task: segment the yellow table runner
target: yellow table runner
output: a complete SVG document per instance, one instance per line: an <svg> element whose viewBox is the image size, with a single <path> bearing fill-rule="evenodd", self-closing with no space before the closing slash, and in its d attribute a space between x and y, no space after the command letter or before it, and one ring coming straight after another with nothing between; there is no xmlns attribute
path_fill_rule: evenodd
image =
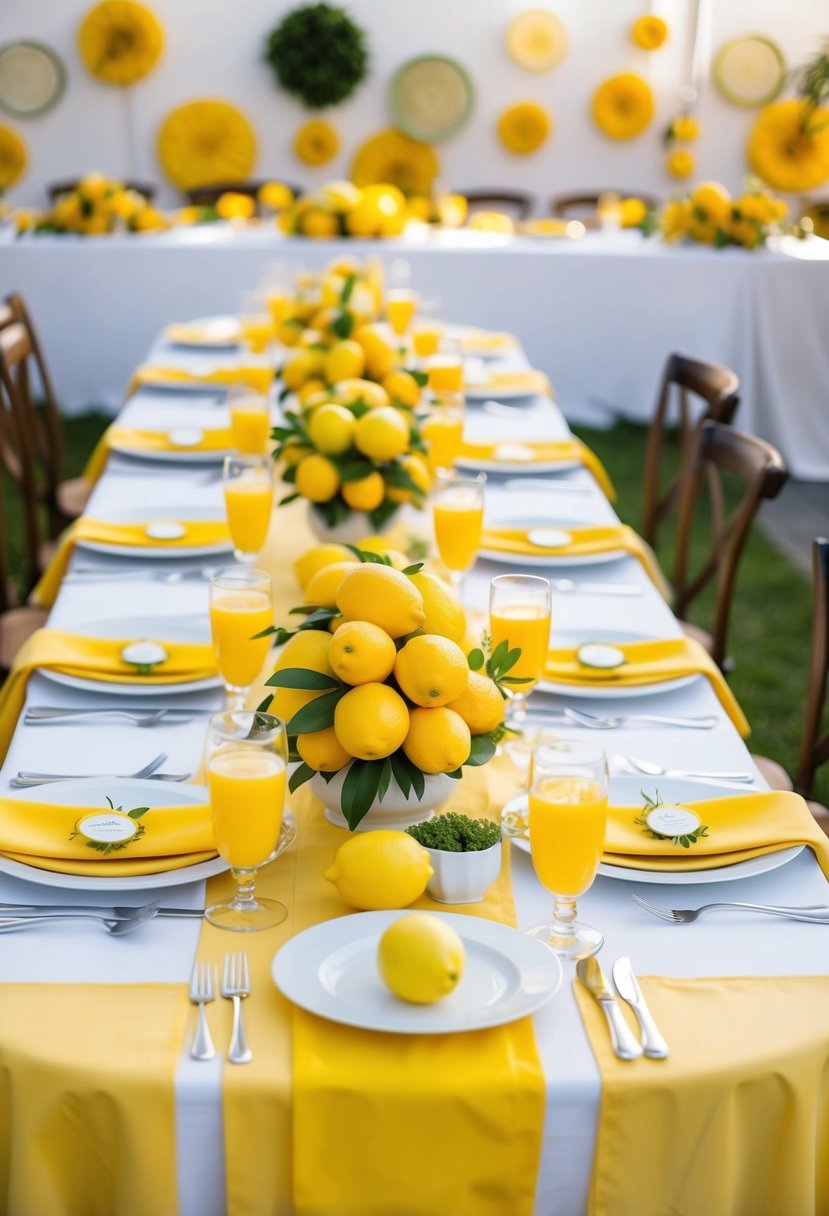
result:
<svg viewBox="0 0 829 1216"><path fill-rule="evenodd" d="M131 380L127 395L132 395L140 385L151 384L199 384L219 386L243 385L262 395L267 393L274 380L274 368L259 364L241 365L224 368L217 368L211 371L202 373L193 373L179 367L155 364L143 364L135 371Z"/></svg>
<svg viewBox="0 0 829 1216"><path fill-rule="evenodd" d="M528 528L485 528L482 536L481 549L506 553L539 557L579 557L622 550L637 558L664 598L670 599L670 589L660 568L657 558L650 546L629 525L610 525L606 526L562 528L570 537L569 543L556 546L535 545L527 539Z"/></svg>
<svg viewBox="0 0 829 1216"><path fill-rule="evenodd" d="M484 392L495 394L500 392L519 393L552 397L552 389L547 375L539 370L523 370L521 371L487 371L483 379L467 385L467 390L473 390L477 393Z"/></svg>
<svg viewBox="0 0 829 1216"><path fill-rule="evenodd" d="M519 440L503 440L493 443L478 443L464 442L461 451L461 458L471 461L503 461L506 465L525 464L531 470L533 463L562 463L576 462L584 465L593 475L607 497L614 501L616 493L606 469L595 453L577 438L569 440L525 443ZM525 449L527 456L526 462L509 454L517 448ZM498 453L504 449L504 456Z"/></svg>
<svg viewBox="0 0 829 1216"><path fill-rule="evenodd" d="M588 1216L663 1216L667 1213L713 1216L759 1216L773 1213L816 1216L829 1211L829 1156L826 1149L829 1120L829 983L829 976L687 978L645 977L641 985L654 1016L670 1044L671 1056L663 1061L620 1062L612 1055L604 1015L578 981L574 984L578 1006L603 1078L601 1105L588 1208ZM824 957L826 927L802 928L814 941L816 963Z"/></svg>
<svg viewBox="0 0 829 1216"><path fill-rule="evenodd" d="M195 444L177 444L172 441L169 432L131 428L113 424L107 430L97 444L88 462L83 475L88 482L95 483L99 479L106 465L110 452L113 448L151 453L180 453L184 458L190 452L212 452L221 453L233 450L234 444L231 428L215 428L203 430L199 442Z"/></svg>
<svg viewBox="0 0 829 1216"><path fill-rule="evenodd" d="M178 521L185 530L183 536L172 539L161 539L148 536L146 523L113 524L83 516L69 526L61 535L57 552L32 593L32 601L40 606L51 607L56 598L75 545L80 540L128 547L193 548L215 546L231 540L226 521Z"/></svg>
<svg viewBox="0 0 829 1216"><path fill-rule="evenodd" d="M750 727L734 695L719 669L699 642L689 637L614 644L625 654L626 664L612 669L591 668L579 662L576 647L549 650L543 678L556 683L606 687L610 695L618 688L648 685L676 679L691 675L704 675L710 682L723 708L741 735L745 738L750 732Z"/></svg>

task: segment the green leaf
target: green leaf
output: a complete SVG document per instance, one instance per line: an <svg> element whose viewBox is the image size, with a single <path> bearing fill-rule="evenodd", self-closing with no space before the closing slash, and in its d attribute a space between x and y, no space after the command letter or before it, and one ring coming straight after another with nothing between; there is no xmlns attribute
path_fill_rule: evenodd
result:
<svg viewBox="0 0 829 1216"><path fill-rule="evenodd" d="M380 532L399 509L399 505L389 500L385 500L381 505L369 513L369 518L375 531Z"/></svg>
<svg viewBox="0 0 829 1216"><path fill-rule="evenodd" d="M335 335L342 340L349 339L354 327L354 319L353 315L346 311L341 311L331 324L330 328Z"/></svg>
<svg viewBox="0 0 829 1216"><path fill-rule="evenodd" d="M314 504L313 509L327 527L332 528L343 522L351 516L351 510L340 497L336 497L328 502Z"/></svg>
<svg viewBox="0 0 829 1216"><path fill-rule="evenodd" d="M346 482L359 481L369 476L374 470L374 466L367 460L360 460L342 461L333 460L332 463L334 463L340 475L341 481Z"/></svg>
<svg viewBox="0 0 829 1216"><path fill-rule="evenodd" d="M409 576L418 573L423 568L424 562L419 562L405 567L402 571L403 574Z"/></svg>
<svg viewBox="0 0 829 1216"><path fill-rule="evenodd" d="M361 418L370 411L372 407L360 396L353 401L349 403L347 407L353 414L358 421Z"/></svg>
<svg viewBox="0 0 829 1216"><path fill-rule="evenodd" d="M471 742L471 750L465 764L471 767L477 767L486 764L495 754L496 746L492 739L487 735L473 735Z"/></svg>
<svg viewBox="0 0 829 1216"><path fill-rule="evenodd" d="M416 382L419 388L425 387L428 382L428 374L415 368L405 368L404 370L410 374Z"/></svg>
<svg viewBox="0 0 829 1216"><path fill-rule="evenodd" d="M467 656L469 668L473 671L478 671L484 666L485 658L483 651L479 648L474 648Z"/></svg>
<svg viewBox="0 0 829 1216"><path fill-rule="evenodd" d="M367 812L377 795L383 765L383 761L353 760L342 785L341 800L343 814L351 830L355 829Z"/></svg>
<svg viewBox="0 0 829 1216"><path fill-rule="evenodd" d="M341 293L340 300L343 305L347 305L351 297L357 281L357 276L351 272L346 278Z"/></svg>
<svg viewBox="0 0 829 1216"><path fill-rule="evenodd" d="M495 649L489 659L488 668L494 671L499 671L509 651L509 642L505 639L500 642Z"/></svg>
<svg viewBox="0 0 829 1216"><path fill-rule="evenodd" d="M150 807L138 807L126 812L131 819L138 820L149 811Z"/></svg>
<svg viewBox="0 0 829 1216"><path fill-rule="evenodd" d="M462 768L458 768L454 770L449 772L444 775L453 780L461 779L463 775Z"/></svg>
<svg viewBox="0 0 829 1216"><path fill-rule="evenodd" d="M257 640L269 636L278 632L279 627L272 625L262 630L258 633L252 636L250 640Z"/></svg>
<svg viewBox="0 0 829 1216"><path fill-rule="evenodd" d="M256 712L268 712L274 699L274 694L268 694L256 708Z"/></svg>
<svg viewBox="0 0 829 1216"><path fill-rule="evenodd" d="M409 763L405 755L402 751L397 751L389 757L393 774L396 781L404 797L408 797L412 784Z"/></svg>
<svg viewBox="0 0 829 1216"><path fill-rule="evenodd" d="M298 734L311 733L328 728L333 725L336 706L349 689L346 685L329 692L322 694L311 701L297 711L287 723L287 728L290 734Z"/></svg>
<svg viewBox="0 0 829 1216"><path fill-rule="evenodd" d="M386 794L390 784L392 776L392 767L390 758L386 757L382 762L382 766L378 788L378 799L382 801Z"/></svg>
<svg viewBox="0 0 829 1216"><path fill-rule="evenodd" d="M281 506L290 504L302 496L298 492L294 492L285 496L279 500L278 505Z"/></svg>
<svg viewBox="0 0 829 1216"><path fill-rule="evenodd" d="M500 682L502 683L512 685L518 685L532 683L533 681L531 677L518 677L500 676Z"/></svg>
<svg viewBox="0 0 829 1216"><path fill-rule="evenodd" d="M315 771L303 761L294 771L291 775L288 782L288 786L290 793L294 792L315 775Z"/></svg>
<svg viewBox="0 0 829 1216"><path fill-rule="evenodd" d="M293 689L320 690L342 687L342 683L335 678L314 670L302 668L285 668L273 674L266 683L270 686Z"/></svg>

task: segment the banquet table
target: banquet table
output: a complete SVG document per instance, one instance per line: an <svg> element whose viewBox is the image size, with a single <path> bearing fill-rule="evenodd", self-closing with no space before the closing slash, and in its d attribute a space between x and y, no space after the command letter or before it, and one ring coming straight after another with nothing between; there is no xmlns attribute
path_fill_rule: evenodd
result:
<svg viewBox="0 0 829 1216"><path fill-rule="evenodd" d="M508 318L533 364L550 375L563 413L572 421L606 426L617 415L646 422L651 415L661 368L672 350L729 365L741 377L742 390L737 424L777 445L795 478L829 480L829 429L825 424L829 356L824 323L829 311L829 241L783 238L763 251L668 246L634 232L590 233L580 240L556 240L458 230L425 234L419 240L357 241L286 240L271 226L239 229L219 224L164 233L100 238L0 236L0 266L5 289L23 292L38 322L63 408L76 412L93 405L117 408L128 375L168 317L225 311L260 276L269 260L283 258L317 270L338 254L381 254L386 263L405 257L421 294L439 302L447 316L500 329Z"/></svg>
<svg viewBox="0 0 829 1216"><path fill-rule="evenodd" d="M779 869L723 884L704 882L680 888L599 877L579 903L582 916L605 933L604 961L628 953L638 973L686 977L811 975L825 967L825 928L735 914L678 930L640 910L629 897L637 891L661 904L698 904L721 898L782 903L828 902L827 883L808 849ZM535 1204L536 1216L577 1216L585 1211L601 1094L599 1073L571 991L572 970L566 969L562 991L533 1017L546 1088L545 1122ZM0 982L58 984L165 982L188 983L200 927L196 921L155 920L124 939L111 938L95 926L70 922L0 937ZM0 775L0 793L7 796L15 771L48 766L58 771L95 771L104 756L115 772L130 772L162 747L169 755L169 770L196 772L202 752L205 718L144 732L115 722L17 727ZM207 582L192 579L168 586L141 576L140 560L76 552L49 619L54 628L93 632L102 619L166 615L191 619L207 638ZM666 766L751 770L755 780L739 789L762 789L764 781L706 679L697 678L680 688L624 703L624 711L716 716L717 726L706 731L634 725L603 733L567 724L566 735L599 741L610 752L648 757ZM219 1216L226 1210L222 1136L222 1058L199 1064L181 1054L175 1084L178 1197L181 1216ZM87 511L102 520L142 502L155 517L172 518L178 510L222 511L222 486L207 464L156 463L112 455ZM681 634L676 619L636 559L624 557L589 566L589 582L636 584L641 594L614 598L584 592L554 595L553 633L612 629L663 638ZM493 477L487 487L486 511L489 524L536 513L562 521L614 522L616 513L588 471L579 468L537 480L538 490ZM557 406L542 396L515 407L516 419L469 405L466 438L521 438L523 426L536 438L566 438L569 428ZM548 918L550 897L537 882L528 855L513 848L512 872L519 927L528 927ZM217 425L224 420L224 408L190 394L163 401L166 426ZM275 514L268 547L278 561L295 557L300 503ZM29 681L26 705L88 705L90 694L56 686L39 673ZM479 559L464 590L468 609L485 611L489 579L508 567ZM120 420L131 425L157 426L161 402L144 387L128 401ZM55 892L0 872L0 901L51 902ZM165 889L165 904L203 908L204 883ZM71 571L91 564L128 575L121 581L72 580ZM569 698L540 698L532 722L552 720ZM221 694L211 691L170 699L209 710L220 707ZM576 703L600 714L618 712L622 702L612 698ZM158 341L152 355L187 365L187 355ZM145 891L129 891L129 903L159 896L149 879ZM61 900L84 902L85 892L61 891ZM197 559L181 559L180 568L201 564Z"/></svg>

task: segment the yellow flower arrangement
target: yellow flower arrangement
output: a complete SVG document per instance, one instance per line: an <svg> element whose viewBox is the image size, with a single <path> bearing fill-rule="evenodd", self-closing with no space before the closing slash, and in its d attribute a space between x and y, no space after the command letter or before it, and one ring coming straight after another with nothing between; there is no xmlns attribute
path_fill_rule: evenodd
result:
<svg viewBox="0 0 829 1216"><path fill-rule="evenodd" d="M510 152L517 155L529 155L539 149L547 140L550 134L552 125L548 112L540 104L528 101L512 105L503 111L498 121L497 130L502 144Z"/></svg>
<svg viewBox="0 0 829 1216"><path fill-rule="evenodd" d="M122 183L95 171L83 177L74 188L59 197L50 211L41 214L20 212L15 217L18 231L65 233L89 236L100 236L119 230L142 232L167 229L171 224L165 215L149 205L147 198L137 191L125 189Z"/></svg>
<svg viewBox="0 0 829 1216"><path fill-rule="evenodd" d="M249 219L254 216L256 209L256 204L254 199L244 194L229 191L220 195L216 202L216 211L219 218L225 220Z"/></svg>
<svg viewBox="0 0 829 1216"><path fill-rule="evenodd" d="M337 154L340 144L338 134L331 124L323 120L315 119L304 124L296 133L293 143L294 153L305 165L316 166L326 164Z"/></svg>
<svg viewBox="0 0 829 1216"><path fill-rule="evenodd" d="M401 233L411 213L405 196L397 186L389 183L374 183L361 189L348 181L333 181L326 184L317 192L303 197L281 212L278 218L279 228L287 235L301 235L319 239L328 239L341 236L366 238L395 236Z"/></svg>
<svg viewBox="0 0 829 1216"><path fill-rule="evenodd" d="M219 99L198 99L178 107L167 116L160 127L157 142L158 156L165 173L172 183L180 189L186 190L228 181L242 181L250 175L256 159L256 140L252 127L243 113L231 104Z"/></svg>
<svg viewBox="0 0 829 1216"><path fill-rule="evenodd" d="M595 121L601 130L611 139L624 140L634 138L642 133L650 123L654 115L655 105L652 91L645 80L633 73L622 73L603 82L595 92L592 101L592 113Z"/></svg>
<svg viewBox="0 0 829 1216"><path fill-rule="evenodd" d="M635 45L645 50L650 51L660 48L667 39L669 31L667 23L661 18L655 15L649 14L641 17L634 22L631 28L631 37Z"/></svg>
<svg viewBox="0 0 829 1216"><path fill-rule="evenodd" d="M676 149L670 152L666 160L666 168L671 177L681 180L688 179L693 175L695 168L695 159L692 153L685 149Z"/></svg>
<svg viewBox="0 0 829 1216"><path fill-rule="evenodd" d="M762 189L750 189L734 200L720 183L709 181L698 184L689 196L668 200L659 217L658 232L667 243L685 239L717 248L736 246L748 249L755 249L763 246L773 231L778 230L789 210L785 201Z"/></svg>
<svg viewBox="0 0 829 1216"><path fill-rule="evenodd" d="M390 183L406 194L430 194L433 181L439 174L440 166L437 155L431 146L412 139L394 128L388 128L370 137L358 150L353 160L351 174L353 182L360 187L367 186L377 183Z"/></svg>
<svg viewBox="0 0 829 1216"><path fill-rule="evenodd" d="M160 58L164 43L164 32L161 23L149 8L133 0L102 0L87 12L79 28L78 41L80 55L89 72L98 79L112 85L125 86L132 84L149 73Z"/></svg>
<svg viewBox="0 0 829 1216"><path fill-rule="evenodd" d="M829 108L811 106L807 100L791 99L772 103L760 112L749 136L747 155L751 170L772 188L786 192L797 193L815 188L829 178Z"/></svg>
<svg viewBox="0 0 829 1216"><path fill-rule="evenodd" d="M286 184L276 181L271 181L263 184L260 188L257 195L257 201L261 207L276 212L280 212L290 207L294 200L293 192Z"/></svg>
<svg viewBox="0 0 829 1216"><path fill-rule="evenodd" d="M14 185L24 174L28 161L26 146L21 137L10 127L0 123L0 193Z"/></svg>

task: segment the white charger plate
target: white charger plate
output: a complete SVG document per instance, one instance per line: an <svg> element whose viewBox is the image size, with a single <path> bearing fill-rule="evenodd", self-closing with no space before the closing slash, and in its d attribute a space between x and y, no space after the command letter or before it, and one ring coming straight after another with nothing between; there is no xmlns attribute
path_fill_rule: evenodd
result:
<svg viewBox="0 0 829 1216"><path fill-rule="evenodd" d="M166 545L162 542L155 542L148 536L146 546L127 546L79 539L76 543L77 547L102 554L141 559L183 559L205 555L233 552L233 544L229 537L227 541L201 546ZM153 505L149 507L108 511L106 522L113 524L151 523L155 521L176 522L183 516L192 521L207 521L220 522L223 518L215 509L181 506L167 508Z"/></svg>
<svg viewBox="0 0 829 1216"><path fill-rule="evenodd" d="M562 982L562 968L557 958L544 944L507 925L487 919L451 913L431 913L452 926L463 940L466 953L465 972L454 992L434 1005L415 1005L396 998L380 979L376 961L378 944L384 929L407 912L395 910L358 913L323 922L296 935L277 952L272 963L272 976L277 987L294 1003L317 1015L339 1023L396 1034L443 1034L486 1028L514 1021L542 1007L558 992Z"/></svg>
<svg viewBox="0 0 829 1216"><path fill-rule="evenodd" d="M783 866L800 854L805 846L798 845L725 866L705 870L668 872L660 870L644 870L600 863L597 874L605 877L633 882L664 885L695 885L736 880L762 874ZM655 798L657 792L665 803L685 804L710 798L731 797L740 792L733 787L684 779L622 776L610 778L610 801L612 805L629 806L644 805L643 792ZM524 792L510 800L503 809L502 816L516 812L527 813L528 797ZM523 852L530 854L530 844L527 838L509 835L511 842Z"/></svg>
<svg viewBox="0 0 829 1216"><path fill-rule="evenodd" d="M540 567L578 567L604 564L621 560L629 555L623 549L579 556L570 556L540 555L509 553L482 548L478 555L485 560L501 564ZM520 516L502 518L486 521L488 527L499 528L557 530L568 532L576 528L592 526L587 521L581 520L545 517L527 517Z"/></svg>
<svg viewBox="0 0 829 1216"><path fill-rule="evenodd" d="M609 678L607 683L573 684L540 680L535 690L540 693L550 693L566 697L606 700L611 699L634 699L674 691L690 685L704 677L700 675L689 675L674 679L634 686L617 685ZM651 636L630 631L600 628L592 630L552 632L549 648L575 648L590 642L614 644L653 640Z"/></svg>

